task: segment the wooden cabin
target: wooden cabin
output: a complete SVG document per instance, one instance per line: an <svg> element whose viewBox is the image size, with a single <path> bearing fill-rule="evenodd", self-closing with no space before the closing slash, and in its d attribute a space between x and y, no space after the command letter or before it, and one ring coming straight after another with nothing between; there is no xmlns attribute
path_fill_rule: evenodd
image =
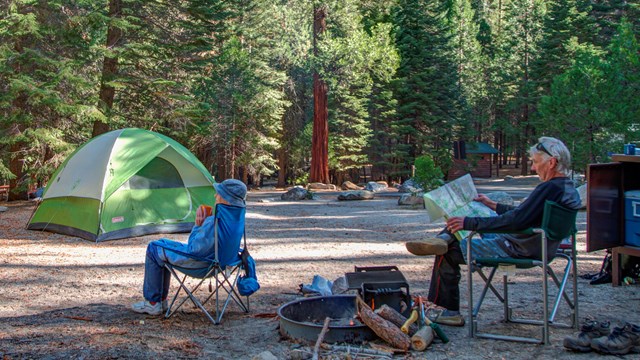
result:
<svg viewBox="0 0 640 360"><path fill-rule="evenodd" d="M492 175L494 170L491 156L500 152L489 144L485 142L481 142L479 143L469 143L463 146L465 147L464 151L459 151L455 154L464 154L461 156L456 156L452 166L448 173L447 180L454 180L468 173L470 173L472 177L485 178L490 178Z"/></svg>

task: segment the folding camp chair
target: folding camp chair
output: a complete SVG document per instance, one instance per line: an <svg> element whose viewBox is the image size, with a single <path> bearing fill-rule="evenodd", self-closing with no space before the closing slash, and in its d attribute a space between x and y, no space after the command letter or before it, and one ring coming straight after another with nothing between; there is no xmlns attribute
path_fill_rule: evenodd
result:
<svg viewBox="0 0 640 360"><path fill-rule="evenodd" d="M467 257L469 266L468 277L469 309L469 331L470 337L488 338L502 340L545 344L549 342L549 326L578 328L578 320L576 244L575 238L577 231L575 225L577 210L570 210L550 201L546 200L541 228L532 228L517 233L529 234L540 233L542 240L542 260L507 258L472 258L471 247L471 238L476 232L471 233L468 237L467 246ZM537 267L542 268L542 316L539 320L535 319L514 318L509 304L508 289L508 271L503 274L503 290L501 295L491 283L497 271L504 266L520 269L527 269ZM505 322L517 323L542 326L541 338L520 337L494 333L478 332L478 324L477 317L488 290L491 290L503 305ZM558 250L554 257L564 259L567 263L560 281L549 264L554 258L549 259L547 252L547 242L552 241L561 242L567 238L571 243L564 243ZM566 301L571 311L571 324L557 323L555 317L562 299ZM472 270L476 270L485 283L477 303L473 308L473 287ZM548 277L551 277L558 288L551 313L549 313L548 292ZM570 274L573 281L572 298L568 297L566 286ZM488 277L483 273L482 268L492 268Z"/></svg>
<svg viewBox="0 0 640 360"><path fill-rule="evenodd" d="M169 318L178 311L183 304L188 300L201 310L212 323L219 324L231 300L232 300L245 312L249 312L249 298L246 296L246 304L235 288L243 266L241 255L242 249L240 245L243 239L243 248L246 248L245 219L245 208L228 205L217 204L215 210L214 251L209 258L202 258L180 252L175 250L165 249L165 251L174 251L181 255L197 260L200 266L188 268L171 264L164 265L178 282L179 286L165 314L165 318ZM209 295L201 302L194 294L208 278L209 282ZM215 296L215 318L210 314L204 306ZM199 280L191 290L187 286L186 282L189 277ZM176 301L182 290L187 294L180 301ZM182 277L178 276L178 272L183 273Z"/></svg>

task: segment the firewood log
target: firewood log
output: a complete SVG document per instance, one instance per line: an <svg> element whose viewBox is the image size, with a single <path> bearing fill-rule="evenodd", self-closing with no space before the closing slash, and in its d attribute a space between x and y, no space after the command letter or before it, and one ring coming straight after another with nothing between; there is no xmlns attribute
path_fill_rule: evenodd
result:
<svg viewBox="0 0 640 360"><path fill-rule="evenodd" d="M394 309L385 304L380 307L373 312L380 316L386 320L391 322L399 328L406 322L407 318ZM415 322L409 326L409 335L415 334L418 330L418 326Z"/></svg>
<svg viewBox="0 0 640 360"><path fill-rule="evenodd" d="M357 300L359 311L359 315L364 324L365 324L370 328L381 338L394 347L406 351L410 349L411 341L408 335L403 333L396 325L386 320L373 312L369 306L360 298L358 296Z"/></svg>
<svg viewBox="0 0 640 360"><path fill-rule="evenodd" d="M422 326L411 338L411 345L412 349L418 351L422 351L426 349L430 345L434 338L433 329L428 326Z"/></svg>

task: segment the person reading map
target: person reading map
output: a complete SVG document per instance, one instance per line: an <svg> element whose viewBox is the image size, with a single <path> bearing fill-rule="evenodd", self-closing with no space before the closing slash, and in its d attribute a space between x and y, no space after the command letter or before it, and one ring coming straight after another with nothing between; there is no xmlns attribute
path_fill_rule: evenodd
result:
<svg viewBox="0 0 640 360"><path fill-rule="evenodd" d="M467 239L465 230L492 231L500 231L501 234L483 233L481 238L474 238L471 242L471 250L474 257L519 258L541 259L542 250L540 234L529 235L501 233L511 231L515 232L541 225L545 201L549 200L569 209L580 209L580 199L572 181L567 176L570 169L570 154L566 146L558 139L549 137L541 137L536 145L532 146L529 151L532 161L531 170L536 172L542 182L533 191L519 206L512 206L496 203L483 194L477 194L469 175L459 181L450 183L425 195L425 205L432 220L445 217L447 226L435 237L417 241L410 241L405 244L408 251L416 255L436 255L429 288L428 300L447 309L438 317L437 322L447 325L464 326L464 319L460 313L459 281L461 277L460 265L466 263L466 252L461 251L467 247ZM548 242L548 254L554 254L559 246L559 242Z"/></svg>

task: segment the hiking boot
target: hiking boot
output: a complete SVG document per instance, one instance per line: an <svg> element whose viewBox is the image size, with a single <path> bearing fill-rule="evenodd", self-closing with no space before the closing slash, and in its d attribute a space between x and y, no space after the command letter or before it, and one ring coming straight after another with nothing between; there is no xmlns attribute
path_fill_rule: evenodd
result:
<svg viewBox="0 0 640 360"><path fill-rule="evenodd" d="M430 255L441 255L445 254L448 250L448 242L438 237L434 237L421 240L411 241L405 243L407 250L411 253L415 255L423 256Z"/></svg>
<svg viewBox="0 0 640 360"><path fill-rule="evenodd" d="M151 305L149 301L145 300L132 304L131 308L134 312L143 314L147 314L155 316L162 314L163 310L161 301Z"/></svg>
<svg viewBox="0 0 640 360"><path fill-rule="evenodd" d="M623 327L618 327L614 328L610 335L594 339L591 342L591 348L601 353L607 354L622 355L629 353L631 351L640 352L640 326L635 325L627 322Z"/></svg>
<svg viewBox="0 0 640 360"><path fill-rule="evenodd" d="M443 325L452 326L458 326L460 327L465 325L465 320L463 316L457 311L443 310L440 314L434 321L435 323Z"/></svg>
<svg viewBox="0 0 640 360"><path fill-rule="evenodd" d="M591 341L596 338L605 337L610 333L610 321L600 322L592 320L586 320L581 327L580 332L576 337L565 337L563 344L565 348L575 351L584 352L589 352L592 350L591 345Z"/></svg>

